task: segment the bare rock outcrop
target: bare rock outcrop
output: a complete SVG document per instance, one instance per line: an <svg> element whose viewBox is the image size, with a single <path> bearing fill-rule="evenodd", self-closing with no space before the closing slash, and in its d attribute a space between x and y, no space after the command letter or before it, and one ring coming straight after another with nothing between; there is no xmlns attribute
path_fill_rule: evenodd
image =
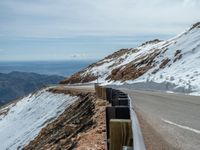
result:
<svg viewBox="0 0 200 150"><path fill-rule="evenodd" d="M137 78L145 73L154 66L155 61L153 60L160 54L159 50L158 52L152 53L145 57L140 57L129 63L123 66L121 66L118 68L112 70L111 74L107 79L113 80L115 81L119 80L124 81L129 80L133 80Z"/></svg>
<svg viewBox="0 0 200 150"><path fill-rule="evenodd" d="M105 150L106 145L105 140L105 111L106 101L99 99L97 99L95 93L91 92L84 92L78 89L68 88L64 89L64 87L58 87L54 88L50 88L48 91L50 92L68 94L73 96L77 96L80 98L76 102L69 107L54 121L50 123L45 127L41 131L37 137L26 146L22 149L25 150L70 150L75 149L80 150L94 148L101 150Z"/></svg>
<svg viewBox="0 0 200 150"><path fill-rule="evenodd" d="M68 108L67 108L63 114L58 117L55 121L47 125L47 127L43 128L39 135L24 148L22 149L27 150L39 150L37 149L44 150L50 149L53 150L69 150L75 148L77 144L79 139L78 136L81 132L85 132L91 127L96 124L93 120L92 118L94 114L94 108L95 110L94 102L95 98L94 95L92 95L88 93L89 94L80 95L80 99Z"/></svg>
<svg viewBox="0 0 200 150"><path fill-rule="evenodd" d="M60 82L60 84L68 84L81 83L85 83L93 81L97 79L97 76L95 76L90 74L83 76L81 76L81 73L83 72L79 72L66 79Z"/></svg>

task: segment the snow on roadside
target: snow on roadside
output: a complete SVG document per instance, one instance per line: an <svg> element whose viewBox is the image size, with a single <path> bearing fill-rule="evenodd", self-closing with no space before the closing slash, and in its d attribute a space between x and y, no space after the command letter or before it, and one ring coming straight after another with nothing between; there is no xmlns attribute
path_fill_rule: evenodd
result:
<svg viewBox="0 0 200 150"><path fill-rule="evenodd" d="M173 84L177 87L175 88L182 88L186 89L182 92L188 93L191 95L200 95L200 85L199 87L200 79L200 58L200 29L192 29L194 30L185 33L181 36L179 36L172 40L168 40L172 42L174 40L173 44L169 45L167 50L165 54L165 57L167 57L171 60L175 59L174 58L174 54L176 50L181 50L182 55L182 59L173 63L169 66L165 67L164 69L160 69L157 73L153 74L152 75L152 71L156 68L155 67L137 79L133 81L127 81L126 83L132 84L133 83L141 82L145 83L151 81L151 82L164 83L169 84L167 83ZM156 62L157 61L160 62L162 58L157 58Z"/></svg>
<svg viewBox="0 0 200 150"><path fill-rule="evenodd" d="M60 94L54 94L46 91L46 90L42 90L32 95L30 95L17 102L12 108L10 108L7 114L0 117L0 144L1 150L9 150L22 149L24 145L28 144L29 142L35 138L43 127L45 127L48 123L52 121L57 117L71 104L78 99L77 97L73 97L68 95ZM9 107L11 106L6 106Z"/></svg>
<svg viewBox="0 0 200 150"><path fill-rule="evenodd" d="M138 83L150 86L150 83L157 83L162 85L166 84L166 90L173 90L170 92L176 92L176 91L187 94L194 95L200 95L200 55L200 28L195 28L191 30L188 30L177 36L173 38L166 41L139 46L137 52L128 54L128 56L120 65L124 65L132 61L137 59L139 56L143 56L144 61L148 55L156 50L160 50L162 52L153 60L156 62L152 69L149 70L145 73L136 79L132 80L120 81L115 81L111 80L111 81L106 80L106 77L101 81L104 85L111 84L117 85L132 84L136 84ZM168 64L162 68L160 66L164 60L169 59ZM112 67L116 69L119 65ZM181 58L176 59L178 55ZM106 71L104 69L104 73L106 76ZM107 74L108 74L112 71L109 70ZM153 73L156 69L157 71Z"/></svg>

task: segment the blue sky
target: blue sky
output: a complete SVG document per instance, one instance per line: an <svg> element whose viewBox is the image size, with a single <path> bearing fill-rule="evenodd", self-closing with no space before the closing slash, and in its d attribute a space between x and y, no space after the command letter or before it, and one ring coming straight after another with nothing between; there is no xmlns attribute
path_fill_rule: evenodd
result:
<svg viewBox="0 0 200 150"><path fill-rule="evenodd" d="M81 59L100 59L109 54L121 48L126 48L134 47L147 40L156 39L154 38L166 39L178 34L188 28L192 24L200 20L200 0L140 0L90 0L0 0L0 61L33 60L58 60Z"/></svg>

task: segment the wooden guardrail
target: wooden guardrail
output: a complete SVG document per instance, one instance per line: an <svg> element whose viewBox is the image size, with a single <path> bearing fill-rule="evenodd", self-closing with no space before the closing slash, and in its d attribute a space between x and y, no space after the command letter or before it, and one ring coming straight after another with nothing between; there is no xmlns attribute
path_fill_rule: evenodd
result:
<svg viewBox="0 0 200 150"><path fill-rule="evenodd" d="M110 103L106 108L106 123L107 143L107 149L110 150L122 150L124 146L132 147L133 147L133 138L132 123L130 117L130 112L129 99L128 95L118 90L101 86L97 84L95 84L95 89L97 97L106 100Z"/></svg>
<svg viewBox="0 0 200 150"><path fill-rule="evenodd" d="M130 119L111 119L110 122L110 132L109 130L110 140L111 138L109 145L110 145L109 148L111 150L118 150L118 149L122 150L123 146L132 146L133 141L132 138L131 121Z"/></svg>

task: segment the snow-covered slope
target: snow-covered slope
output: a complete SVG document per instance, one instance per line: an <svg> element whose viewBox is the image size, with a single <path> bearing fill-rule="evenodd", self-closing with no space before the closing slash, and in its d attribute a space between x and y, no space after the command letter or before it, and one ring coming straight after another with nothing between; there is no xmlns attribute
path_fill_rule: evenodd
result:
<svg viewBox="0 0 200 150"><path fill-rule="evenodd" d="M12 104L0 110L0 149L3 150L14 150L23 148L23 146L27 144L36 137L42 128L57 117L71 104L79 98L75 97L72 97L68 95L60 94L55 94L45 91L48 89L44 89L34 94L30 94L30 95L20 100L15 104Z"/></svg>
<svg viewBox="0 0 200 150"><path fill-rule="evenodd" d="M98 76L98 80L106 84L115 84L136 83L140 82L144 83L148 82L153 82L166 84L167 87L169 83L174 86L174 88L184 87L184 91L195 94L200 94L200 22L195 24L189 29L177 36L171 39L164 41L155 40L144 43L140 46L136 48L127 49L123 49L103 59L96 63L91 65L87 68L75 74L69 78L61 82L61 83L65 84L83 82L96 82Z"/></svg>

